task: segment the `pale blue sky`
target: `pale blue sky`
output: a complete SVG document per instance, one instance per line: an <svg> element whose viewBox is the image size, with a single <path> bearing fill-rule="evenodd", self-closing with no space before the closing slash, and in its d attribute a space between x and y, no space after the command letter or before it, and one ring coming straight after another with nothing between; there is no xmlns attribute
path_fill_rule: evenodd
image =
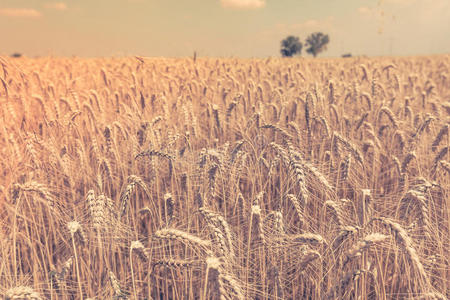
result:
<svg viewBox="0 0 450 300"><path fill-rule="evenodd" d="M298 36L304 41L308 34L319 30L330 35L329 49L320 56L339 56L344 53L350 52L356 55L413 55L443 53L450 53L450 0L72 0L60 1L38 0L0 0L0 54L10 54L17 51L32 56L41 55L109 56L116 55L169 56L190 56L195 49L200 55L250 57L279 56L280 40L290 34ZM307 56L303 49L302 55Z"/></svg>

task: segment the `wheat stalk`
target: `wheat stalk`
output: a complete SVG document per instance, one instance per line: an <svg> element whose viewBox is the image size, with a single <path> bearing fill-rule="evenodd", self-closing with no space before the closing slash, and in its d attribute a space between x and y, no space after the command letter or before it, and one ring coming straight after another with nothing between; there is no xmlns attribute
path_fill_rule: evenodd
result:
<svg viewBox="0 0 450 300"><path fill-rule="evenodd" d="M71 221L67 223L67 227L69 230L71 237L75 260L76 270L77 274L77 278L79 293L80 298L83 299L83 293L81 283L80 270L80 266L78 257L76 244L75 240L76 240L83 245L87 244L86 243L86 240L84 232L80 223L76 221Z"/></svg>

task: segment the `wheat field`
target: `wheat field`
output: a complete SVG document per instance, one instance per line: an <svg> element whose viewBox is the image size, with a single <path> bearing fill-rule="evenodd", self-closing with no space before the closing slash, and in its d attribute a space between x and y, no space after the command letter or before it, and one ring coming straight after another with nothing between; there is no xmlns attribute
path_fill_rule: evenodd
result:
<svg viewBox="0 0 450 300"><path fill-rule="evenodd" d="M310 59L120 58L0 58L0 292L5 299L396 299L448 299L450 295L449 236L450 151L450 54L441 56L331 59Z"/></svg>

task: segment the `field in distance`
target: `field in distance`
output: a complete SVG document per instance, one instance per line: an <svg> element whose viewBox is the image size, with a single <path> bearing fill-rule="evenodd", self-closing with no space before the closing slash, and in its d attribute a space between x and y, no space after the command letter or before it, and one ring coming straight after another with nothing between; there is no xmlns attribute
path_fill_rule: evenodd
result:
<svg viewBox="0 0 450 300"><path fill-rule="evenodd" d="M283 59L147 58L143 57L87 59L77 58L0 58L0 293L7 299L380 299L446 299L450 298L449 231L450 153L450 55L439 56L329 59Z"/></svg>

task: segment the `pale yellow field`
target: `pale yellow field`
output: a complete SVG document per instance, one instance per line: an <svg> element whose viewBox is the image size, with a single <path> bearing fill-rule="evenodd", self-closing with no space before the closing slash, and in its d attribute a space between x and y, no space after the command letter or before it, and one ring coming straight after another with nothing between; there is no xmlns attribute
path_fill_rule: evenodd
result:
<svg viewBox="0 0 450 300"><path fill-rule="evenodd" d="M6 299L371 299L448 299L450 295L449 248L450 136L450 55L425 57L325 59L187 59L116 58L94 59L66 58L0 58L0 291Z"/></svg>

